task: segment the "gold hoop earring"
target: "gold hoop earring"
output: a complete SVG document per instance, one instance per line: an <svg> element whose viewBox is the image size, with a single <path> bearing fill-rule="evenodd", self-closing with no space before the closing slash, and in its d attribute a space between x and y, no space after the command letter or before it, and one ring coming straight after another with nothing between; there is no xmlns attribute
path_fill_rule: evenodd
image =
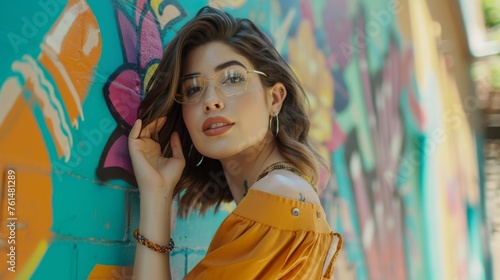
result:
<svg viewBox="0 0 500 280"><path fill-rule="evenodd" d="M277 136L279 132L279 123L278 112L275 112L275 116L274 116L276 119L276 134L272 136ZM272 124L273 117L270 117L269 120L269 129L272 131ZM271 131L271 135L272 133Z"/></svg>
<svg viewBox="0 0 500 280"><path fill-rule="evenodd" d="M198 163L196 165L197 167L200 166L204 159L204 158L203 154L202 157Z"/></svg>
<svg viewBox="0 0 500 280"><path fill-rule="evenodd" d="M193 146L193 144L191 144L188 154L188 157L192 156L191 155L192 150Z"/></svg>
<svg viewBox="0 0 500 280"><path fill-rule="evenodd" d="M197 167L201 165L204 159L204 155L202 155L202 157L198 163L196 165ZM190 149L188 153L188 157L192 156L191 155L192 150L193 146L193 145L192 143Z"/></svg>
<svg viewBox="0 0 500 280"><path fill-rule="evenodd" d="M276 122L276 135L274 136L278 136L279 130L279 122L278 113L280 112L275 112Z"/></svg>

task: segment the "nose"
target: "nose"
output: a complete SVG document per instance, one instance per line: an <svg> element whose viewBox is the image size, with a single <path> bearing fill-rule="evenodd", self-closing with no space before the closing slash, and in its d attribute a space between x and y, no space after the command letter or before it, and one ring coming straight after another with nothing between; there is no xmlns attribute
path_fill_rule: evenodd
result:
<svg viewBox="0 0 500 280"><path fill-rule="evenodd" d="M217 92L217 89L213 86L207 86L203 101L204 105L204 112L208 112L212 110L221 110L224 108L224 104L219 95Z"/></svg>

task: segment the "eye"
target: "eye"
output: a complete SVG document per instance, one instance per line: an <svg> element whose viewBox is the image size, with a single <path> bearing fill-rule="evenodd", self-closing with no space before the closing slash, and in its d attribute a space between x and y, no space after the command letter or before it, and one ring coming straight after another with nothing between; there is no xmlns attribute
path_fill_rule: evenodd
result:
<svg viewBox="0 0 500 280"><path fill-rule="evenodd" d="M224 81L223 84L233 84L244 83L246 80L246 76L239 73L232 73L228 75Z"/></svg>
<svg viewBox="0 0 500 280"><path fill-rule="evenodd" d="M185 92L184 90L186 96L189 97L194 96L201 93L203 89L203 87L201 86L192 86L187 88L186 87Z"/></svg>

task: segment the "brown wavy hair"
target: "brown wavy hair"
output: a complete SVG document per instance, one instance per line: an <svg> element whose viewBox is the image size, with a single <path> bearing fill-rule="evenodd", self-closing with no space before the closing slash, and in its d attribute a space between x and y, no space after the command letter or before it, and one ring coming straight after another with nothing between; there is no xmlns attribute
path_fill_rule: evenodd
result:
<svg viewBox="0 0 500 280"><path fill-rule="evenodd" d="M287 160L312 179L313 183L317 184L320 167L327 169L326 162L309 142L308 135L310 124L306 111L307 98L296 76L266 36L248 19L235 18L226 12L209 7L202 7L196 16L184 25L169 43L155 72L148 83L145 96L140 105L139 116L144 126L163 116L167 116L167 122L151 137L159 142L165 156L171 156L172 152L169 141L172 132L178 131L187 163L180 179L174 190L174 195L179 195L178 215L185 218L191 210L197 210L202 214L215 205L215 212L223 202L231 202L233 198L228 186L221 164L218 160L205 158L200 166L196 166L202 156L192 147L192 143L181 113L181 105L174 101L174 96L178 88L183 62L190 51L201 45L216 41L225 43L238 53L246 57L254 65L255 69L266 73L269 77L259 76L264 86L270 88L279 82L285 86L287 94L279 115L279 134L275 139L278 149ZM276 123L272 122L271 132L276 130Z"/></svg>

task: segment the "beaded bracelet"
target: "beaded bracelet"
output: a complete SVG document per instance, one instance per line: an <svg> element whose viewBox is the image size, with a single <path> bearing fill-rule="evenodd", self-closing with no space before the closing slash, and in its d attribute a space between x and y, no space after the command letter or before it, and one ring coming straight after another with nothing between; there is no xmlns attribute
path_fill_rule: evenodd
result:
<svg viewBox="0 0 500 280"><path fill-rule="evenodd" d="M139 242L137 243L144 245L153 250L157 252L164 253L168 253L174 250L174 242L172 238L170 238L170 243L166 246L162 246L152 242L139 233L139 229L136 229L133 234L134 238Z"/></svg>

